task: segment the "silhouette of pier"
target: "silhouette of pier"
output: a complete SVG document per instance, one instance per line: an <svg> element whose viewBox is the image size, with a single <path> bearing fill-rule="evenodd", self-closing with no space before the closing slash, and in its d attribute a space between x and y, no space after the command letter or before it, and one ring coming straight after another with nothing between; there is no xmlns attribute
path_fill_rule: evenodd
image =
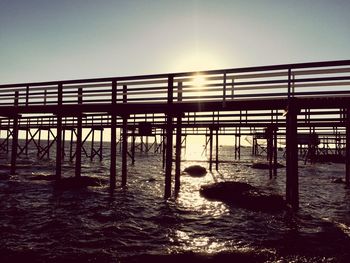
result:
<svg viewBox="0 0 350 263"><path fill-rule="evenodd" d="M181 147L186 141L187 135L206 135L206 146L209 150L209 169L219 169L218 145L220 136L233 136L235 158L240 158L241 136L252 136L252 154L266 153L270 167L270 177L277 175L277 152L279 147L285 148L286 168L286 201L297 210L299 205L298 160L301 155L305 161L314 161L323 156L342 156L346 169L345 179L346 185L350 185L350 60L293 64L165 74L27 83L0 85L0 151L11 154L10 174L15 174L17 157L28 152L28 145L35 145L39 158L49 157L51 147L56 150L56 180L60 180L62 162L65 157L75 162L75 177L81 176L81 158L83 154L92 159L97 158L102 160L104 151L102 142L104 131L110 132L110 185L112 189L116 186L117 171L116 166L118 148L122 154L121 177L121 185L126 186L128 159L134 164L136 150L147 151L153 150L163 154L163 165L165 170L164 197L169 198L172 193L172 174L174 174L175 193L180 190L180 181ZM24 134L24 143L19 141L19 133ZM65 143L69 143L69 157L65 150ZM200 85L196 81L198 76L205 80ZM266 140L266 146L259 145L258 140ZM147 140L152 136L152 144ZM283 146L278 146L279 142L283 142ZM83 129L88 132L83 135Z"/></svg>

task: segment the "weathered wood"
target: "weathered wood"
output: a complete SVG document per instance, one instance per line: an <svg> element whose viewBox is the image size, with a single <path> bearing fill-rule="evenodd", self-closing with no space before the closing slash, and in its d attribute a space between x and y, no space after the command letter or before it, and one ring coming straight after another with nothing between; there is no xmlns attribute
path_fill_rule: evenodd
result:
<svg viewBox="0 0 350 263"><path fill-rule="evenodd" d="M298 111L295 104L292 99L288 106L288 110L286 122L287 125L286 130L286 201L291 205L293 209L297 210L299 207L299 193L298 170L298 159L297 136L297 113Z"/></svg>
<svg viewBox="0 0 350 263"><path fill-rule="evenodd" d="M347 107L346 112L346 150L346 154L345 158L346 162L346 172L345 179L346 187L350 188L350 107Z"/></svg>
<svg viewBox="0 0 350 263"><path fill-rule="evenodd" d="M12 142L11 161L10 174L12 175L16 173L16 161L17 157L18 141L18 129L19 131L18 122L18 118L19 120L18 114L15 114L13 118L13 123L12 138ZM18 106L19 92L17 91L15 91L15 97L14 104L16 108Z"/></svg>
<svg viewBox="0 0 350 263"><path fill-rule="evenodd" d="M82 143L82 117L81 112L79 112L77 118L77 133L76 144L75 159L76 157L75 164L75 175L76 177L80 177L81 175L81 163ZM79 88L78 91L78 104L82 104L82 98L83 92L82 88Z"/></svg>
<svg viewBox="0 0 350 263"><path fill-rule="evenodd" d="M165 183L164 198L168 199L171 195L171 180L172 166L173 144L173 113L169 111L167 114L166 133L166 151L165 172ZM173 102L173 76L168 77L168 105L171 105Z"/></svg>
<svg viewBox="0 0 350 263"><path fill-rule="evenodd" d="M128 138L127 121L127 117L124 116L123 118L123 122L122 141L122 185L123 187L126 186L127 182L127 162L128 144Z"/></svg>
<svg viewBox="0 0 350 263"><path fill-rule="evenodd" d="M111 125L110 123L111 131L111 135L110 156L110 189L112 190L115 188L116 184L116 150L117 145L116 143L117 137L116 124L116 115L114 111L112 111L111 114ZM116 92L117 87L117 83L114 79L114 81L112 81L112 99L111 103L112 105L116 105L117 97L117 90Z"/></svg>

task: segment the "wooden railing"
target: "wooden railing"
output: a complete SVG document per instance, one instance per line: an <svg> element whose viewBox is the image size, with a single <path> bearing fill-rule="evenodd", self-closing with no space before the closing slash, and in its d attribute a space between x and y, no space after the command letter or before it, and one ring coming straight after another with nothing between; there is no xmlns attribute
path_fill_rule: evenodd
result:
<svg viewBox="0 0 350 263"><path fill-rule="evenodd" d="M0 85L0 106L13 106L16 98L14 94L18 94L18 106L53 105L83 104L140 103L172 103L218 101L247 100L274 98L306 97L317 96L325 97L344 96L350 96L350 60L338 61L307 63L271 66L230 69L220 70L153 75L74 80Z"/></svg>

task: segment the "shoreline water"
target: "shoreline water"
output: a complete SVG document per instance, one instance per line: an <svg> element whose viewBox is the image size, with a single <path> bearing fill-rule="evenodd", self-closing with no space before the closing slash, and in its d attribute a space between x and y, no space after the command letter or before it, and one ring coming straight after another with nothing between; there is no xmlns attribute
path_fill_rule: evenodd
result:
<svg viewBox="0 0 350 263"><path fill-rule="evenodd" d="M100 178L102 182L101 186L64 190L55 189L51 180L36 180L35 176L52 174L54 170L54 161L45 160L37 162L35 152L29 152L29 158L20 158L18 174L6 179L0 179L0 222L2 237L0 243L0 262L11 262L22 257L29 262L63 262L79 260L90 262L138 262L150 259L155 262L168 261L172 262L189 259L195 262L210 261L268 262L288 261L309 262L345 262L350 259L350 206L349 202L350 191L340 184L331 183L331 177L344 178L344 164L314 164L300 165L300 211L294 215L286 212L272 213L255 212L217 202L208 201L199 195L200 185L216 181L236 181L247 182L268 191L284 195L285 179L284 169L279 169L277 178L269 180L267 171L253 169L248 165L251 161L250 148L244 149L241 161L231 162L233 154L232 147L220 147L220 170L201 178L192 178L186 175L181 176L182 185L179 197L164 201L163 196L164 179L161 164L161 155L150 153L137 155L135 166L129 166L128 189L119 188L111 195L108 190L108 177L109 167L108 156L101 162L84 160L82 169L83 175ZM65 161L62 174L67 177L74 175L74 164ZM182 162L182 169L196 163L189 152L187 156L191 161ZM120 162L117 162L117 171L121 171ZM2 166L0 172L6 173Z"/></svg>

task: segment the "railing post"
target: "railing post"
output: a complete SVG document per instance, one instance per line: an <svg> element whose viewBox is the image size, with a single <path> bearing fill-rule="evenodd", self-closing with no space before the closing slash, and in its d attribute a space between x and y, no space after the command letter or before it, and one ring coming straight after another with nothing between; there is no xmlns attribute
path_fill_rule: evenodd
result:
<svg viewBox="0 0 350 263"><path fill-rule="evenodd" d="M16 170L16 160L17 156L18 140L18 121L19 117L16 108L14 115L13 122L12 141L11 163L10 174L13 175L15 174ZM14 106L16 107L18 106L19 98L19 92L17 91L15 91Z"/></svg>
<svg viewBox="0 0 350 263"><path fill-rule="evenodd" d="M288 88L287 92L288 100L292 97L291 94L292 90L291 92L292 77L291 74L291 70L289 67L288 72Z"/></svg>
<svg viewBox="0 0 350 263"><path fill-rule="evenodd" d="M30 105L29 104L29 87L27 84L26 89L26 106Z"/></svg>
<svg viewBox="0 0 350 263"><path fill-rule="evenodd" d="M172 159L173 137L173 127L172 118L173 114L171 106L173 102L173 80L174 78L171 74L168 78L168 97L167 104L168 102L167 113L166 135L166 157L165 178L165 185L164 198L168 199L171 195L171 181L172 163Z"/></svg>
<svg viewBox="0 0 350 263"><path fill-rule="evenodd" d="M226 82L227 84L226 75L226 71L223 76L223 100L222 107L225 108L226 106Z"/></svg>

